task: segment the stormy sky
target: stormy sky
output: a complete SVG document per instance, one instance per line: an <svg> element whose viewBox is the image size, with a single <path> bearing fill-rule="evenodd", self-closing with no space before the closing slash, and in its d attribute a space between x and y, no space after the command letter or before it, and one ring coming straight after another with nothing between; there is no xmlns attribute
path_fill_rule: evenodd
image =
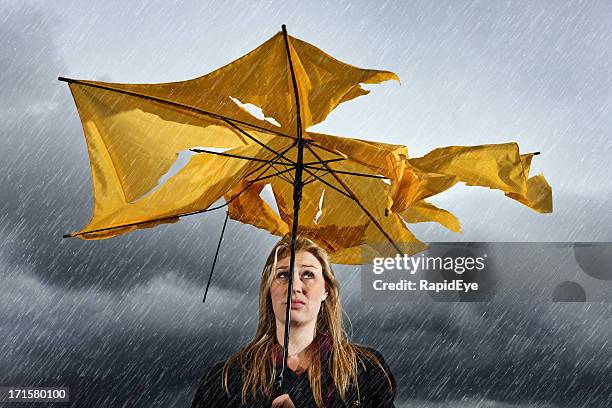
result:
<svg viewBox="0 0 612 408"><path fill-rule="evenodd" d="M202 306L201 299L224 214L211 213L101 241L62 240L61 235L83 227L91 215L92 197L89 163L78 115L66 84L57 81L58 76L119 82L150 83L189 79L216 69L258 46L286 24L290 33L353 65L395 71L403 82L371 86L371 94L341 106L313 130L406 145L411 156L419 156L436 147L517 141L524 152L538 151L531 174L543 173L553 188L554 214L540 215L492 190L458 185L431 201L452 212L462 221L463 234L450 233L437 225L416 225L413 232L423 241L509 241L612 242L612 139L612 5L609 1L337 2L210 2L58 2L5 1L0 4L0 162L3 170L0 186L0 386L69 386L75 407L188 407L202 369L239 349L254 333L258 275L275 238L250 226L229 222L209 299ZM603 407L612 404L612 307L605 303L438 303L429 301L395 304L378 304L361 301L358 268L337 267L351 340L379 348L398 380L397 407Z"/></svg>

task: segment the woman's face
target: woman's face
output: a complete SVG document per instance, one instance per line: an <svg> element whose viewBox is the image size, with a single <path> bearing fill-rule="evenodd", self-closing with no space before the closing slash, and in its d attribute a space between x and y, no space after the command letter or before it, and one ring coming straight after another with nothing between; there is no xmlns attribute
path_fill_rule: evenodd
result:
<svg viewBox="0 0 612 408"><path fill-rule="evenodd" d="M327 298L325 283L321 264L315 256L307 251L297 251L296 256L292 293L291 316L291 324L305 324L315 322L321 306L321 302ZM273 277L270 288L270 292L274 313L277 320L284 324L286 307L290 260L290 255L277 261L276 270L272 271Z"/></svg>

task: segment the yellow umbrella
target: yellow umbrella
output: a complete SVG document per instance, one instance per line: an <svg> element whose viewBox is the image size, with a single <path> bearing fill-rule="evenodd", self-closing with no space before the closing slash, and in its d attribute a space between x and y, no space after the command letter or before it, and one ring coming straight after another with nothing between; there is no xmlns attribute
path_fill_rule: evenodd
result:
<svg viewBox="0 0 612 408"><path fill-rule="evenodd" d="M191 80L157 84L123 84L59 78L68 82L82 122L91 164L94 198L93 216L86 227L65 236L91 240L108 238L135 230L178 221L180 217L227 207L227 217L265 229L274 235L295 234L298 229L327 249L333 263L355 264L366 263L376 256L393 256L397 252L413 254L427 248L406 227L407 223L434 221L456 232L460 231L459 221L448 211L436 207L425 200L460 182L501 190L509 197L541 213L552 212L552 192L543 175L528 177L533 154L521 154L516 143L473 146L454 146L437 149L420 158L410 158L404 146L308 132L304 129L323 121L336 106L369 92L360 86L398 78L393 72L358 68L339 61L310 44L288 35L283 25L283 30L243 57L206 75ZM274 211L260 195L266 184L271 186L278 212ZM169 174L181 152L196 152L183 167ZM288 302L290 306L295 250L293 245L291 254ZM223 197L227 203L216 207L210 206ZM285 336L287 342L290 327L287 323Z"/></svg>

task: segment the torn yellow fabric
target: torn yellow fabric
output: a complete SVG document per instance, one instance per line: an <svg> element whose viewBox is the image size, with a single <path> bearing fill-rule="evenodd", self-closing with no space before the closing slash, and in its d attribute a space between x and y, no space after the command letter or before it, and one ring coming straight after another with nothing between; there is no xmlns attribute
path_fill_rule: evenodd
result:
<svg viewBox="0 0 612 408"><path fill-rule="evenodd" d="M360 84L375 84L394 79L399 82L397 75L388 71L361 69L339 61L310 44L293 37L289 37L290 48L299 92L303 128L306 129L312 125L322 122L332 110L336 108L339 104L369 93L369 91L362 88Z"/></svg>
<svg viewBox="0 0 612 408"><path fill-rule="evenodd" d="M108 91L71 83L71 89L79 110L89 152L92 175L94 198L93 216L88 225L76 233L102 229L106 231L82 235L83 239L96 239L109 237L135 229L153 226L160 222L176 222L174 215L207 208L243 178L255 166L254 162L221 156L201 154L189 155L189 149L195 147L218 148L229 148L231 152L257 158L270 158L274 155L223 122L205 116L195 115L152 101L142 100ZM275 148L285 147L293 143L292 139L276 137L266 133L251 131L257 139ZM185 165L165 181L161 179L176 162L181 152L186 155ZM141 223L149 220L161 220L150 224L143 224L122 229L108 229L120 225Z"/></svg>
<svg viewBox="0 0 612 408"><path fill-rule="evenodd" d="M424 199L440 193L448 189L458 182L456 175L449 175L433 173L428 173L416 170L412 167L408 167L400 181L394 195L388 201L392 203L391 207L391 211L395 213L400 213L415 203L419 202Z"/></svg>
<svg viewBox="0 0 612 408"><path fill-rule="evenodd" d="M389 71L362 69L339 61L312 45L290 36L286 39L279 33L246 55L206 75L190 80L157 84L128 84L88 81L71 82L70 86L82 123L90 159L94 199L92 218L86 226L72 235L85 239L103 239L135 230L178 221L179 216L203 212L221 199L225 198L229 217L281 236L290 231L293 218L293 181L297 151L295 142L297 110L287 51L291 56L300 102L300 117L305 141L303 186L298 228L326 248L334 263L359 264L378 256L394 256L397 250L412 255L426 248L405 225L420 222L435 222L455 232L460 232L460 223L450 212L436 207L424 200L450 188L458 182L501 190L509 197L539 212L552 212L552 190L542 175L528 177L533 154L520 154L517 143L475 146L454 146L436 149L421 158L409 158L407 146L329 135L305 131L310 126L322 122L339 104L369 93L360 86L399 78ZM261 196L269 184L276 209ZM248 112L249 104L261 110L260 114ZM191 152L195 147L208 151L201 153Z"/></svg>
<svg viewBox="0 0 612 408"><path fill-rule="evenodd" d="M553 210L552 193L552 189L542 174L529 178L527 182L527 192L523 195L512 193L506 193L507 196L519 202L540 213L551 213Z"/></svg>
<svg viewBox="0 0 612 408"><path fill-rule="evenodd" d="M296 131L296 110L286 48L282 33L278 33L248 54L206 75L190 80L156 84L127 84L86 81L84 82L161 100L179 107L194 108L294 136ZM369 92L361 87L362 83L373 84L392 79L398 80L396 75L387 71L361 69L337 60L310 44L289 36L290 49L299 90L303 129L320 122L339 104ZM273 118L281 127L261 118L256 118L234 101L234 99L243 104L252 104L262 109L265 118Z"/></svg>
<svg viewBox="0 0 612 408"><path fill-rule="evenodd" d="M436 149L422 157L409 160L410 165L417 169L428 173L432 173L456 176L459 181L471 186L483 186L518 193L524 192L526 188L526 181L522 162L520 157L518 145L514 143L505 143L474 146L453 146Z"/></svg>
<svg viewBox="0 0 612 408"><path fill-rule="evenodd" d="M306 168L304 176L305 184L303 188L299 217L300 231L315 240L327 250L335 263L358 264L371 260L374 256L392 256L397 252L390 240L405 253L412 254L427 248L405 226L398 214L391 214L385 217L384 210L389 188L380 178L364 178L349 174L323 174L313 168ZM229 205L230 217L267 230L279 236L290 230L293 217L293 185L280 177L274 177L270 182L279 213L275 213L260 196L261 186L247 190L248 194L240 194L239 199L232 200ZM369 170L367 166L347 159L341 162L329 163L329 169L362 174L367 174ZM308 163L317 160L329 160L337 156L313 145L312 150L305 150L304 162ZM227 200L242 190L242 186L238 186L225 196ZM315 172L319 172L322 182L312 177ZM289 154L290 160L295 158Z"/></svg>
<svg viewBox="0 0 612 408"><path fill-rule="evenodd" d="M399 194L400 182L405 170L406 160L408 156L407 146L342 137L328 135L310 132L308 135L317 145L327 149L341 153L355 162L365 166L368 174L385 176L389 180L391 188L387 196L386 209L391 209L393 197Z"/></svg>
<svg viewBox="0 0 612 408"><path fill-rule="evenodd" d="M392 211L401 212L414 203L447 190L459 181L469 186L480 186L501 190L508 196L539 212L552 212L552 199L551 190L543 176L534 179L528 183L529 173L533 154L520 155L517 143L504 143L473 146L454 146L436 149L422 157L407 159L407 169L402 178L397 193L390 199L393 203Z"/></svg>
<svg viewBox="0 0 612 408"><path fill-rule="evenodd" d="M236 187L229 192L225 194L225 200L230 203L228 206L228 213L230 218L243 223L250 224L261 229L264 229L275 235L282 236L290 232L290 228L261 197L261 193L266 184L262 183L249 184L246 180L242 180Z"/></svg>
<svg viewBox="0 0 612 408"><path fill-rule="evenodd" d="M461 229L460 222L454 215L447 211L439 208L430 203L426 202L424 199L411 205L406 209L400 213L403 219L408 223L432 222L436 222L454 232L460 233Z"/></svg>

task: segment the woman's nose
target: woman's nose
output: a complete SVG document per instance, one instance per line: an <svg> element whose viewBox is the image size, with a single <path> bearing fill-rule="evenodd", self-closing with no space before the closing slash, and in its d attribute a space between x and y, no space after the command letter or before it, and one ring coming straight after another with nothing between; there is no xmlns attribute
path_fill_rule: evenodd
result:
<svg viewBox="0 0 612 408"><path fill-rule="evenodd" d="M298 274L296 273L294 276L292 286L292 292L297 292L301 293L303 289L303 284Z"/></svg>

